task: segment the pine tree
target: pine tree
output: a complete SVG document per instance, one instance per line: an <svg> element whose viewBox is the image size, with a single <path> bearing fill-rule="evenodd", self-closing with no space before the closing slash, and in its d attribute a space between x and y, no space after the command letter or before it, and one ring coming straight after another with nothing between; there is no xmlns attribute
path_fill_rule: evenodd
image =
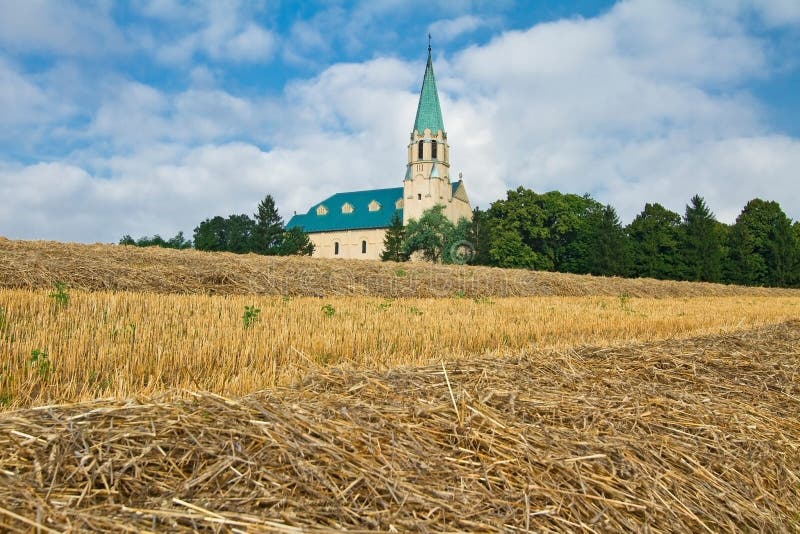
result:
<svg viewBox="0 0 800 534"><path fill-rule="evenodd" d="M279 214L272 197L268 194L258 205L257 211L254 215L256 224L253 233L253 251L259 254L272 255L278 255L284 232L284 228L282 219Z"/></svg>
<svg viewBox="0 0 800 534"><path fill-rule="evenodd" d="M714 215L706 205L702 197L695 195L686 206L683 222L683 242L681 247L686 270L686 278L691 281L717 282L721 279L722 263L722 244L717 222Z"/></svg>
<svg viewBox="0 0 800 534"><path fill-rule="evenodd" d="M307 233L300 228L296 226L282 232L278 246L274 250L273 254L286 256L287 255L312 255L315 247L311 241Z"/></svg>
<svg viewBox="0 0 800 534"><path fill-rule="evenodd" d="M628 240L625 234L615 209L611 205L607 205L595 211L589 216L589 243L588 272L595 275L612 276L624 276L628 274L630 267L630 260Z"/></svg>
<svg viewBox="0 0 800 534"><path fill-rule="evenodd" d="M382 261L393 261L397 262L406 261L407 258L403 251L405 232L405 228L403 225L402 218L396 210L392 218L390 227L387 229L384 240L384 249L380 256Z"/></svg>

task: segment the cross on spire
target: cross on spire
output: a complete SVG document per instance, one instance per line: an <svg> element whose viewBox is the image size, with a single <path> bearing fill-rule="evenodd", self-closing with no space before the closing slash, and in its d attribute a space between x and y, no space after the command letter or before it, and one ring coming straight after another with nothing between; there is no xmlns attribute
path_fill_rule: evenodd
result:
<svg viewBox="0 0 800 534"><path fill-rule="evenodd" d="M430 53L431 49L431 35L432 34L428 33L428 39L429 43L428 44L428 50Z"/></svg>

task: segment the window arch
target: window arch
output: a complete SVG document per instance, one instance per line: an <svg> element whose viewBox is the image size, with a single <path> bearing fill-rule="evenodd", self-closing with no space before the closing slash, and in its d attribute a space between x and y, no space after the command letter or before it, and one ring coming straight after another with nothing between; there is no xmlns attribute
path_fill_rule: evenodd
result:
<svg viewBox="0 0 800 534"><path fill-rule="evenodd" d="M366 254L367 250L367 242L366 240L362 240L361 246L362 252L362 254Z"/></svg>
<svg viewBox="0 0 800 534"><path fill-rule="evenodd" d="M337 241L335 242L334 243L334 255L338 255L339 253L339 242Z"/></svg>
<svg viewBox="0 0 800 534"><path fill-rule="evenodd" d="M423 159L423 155L424 141L422 140L420 140L418 144L418 159Z"/></svg>
<svg viewBox="0 0 800 534"><path fill-rule="evenodd" d="M437 142L438 141L434 140L431 143L431 156L432 160L437 158Z"/></svg>

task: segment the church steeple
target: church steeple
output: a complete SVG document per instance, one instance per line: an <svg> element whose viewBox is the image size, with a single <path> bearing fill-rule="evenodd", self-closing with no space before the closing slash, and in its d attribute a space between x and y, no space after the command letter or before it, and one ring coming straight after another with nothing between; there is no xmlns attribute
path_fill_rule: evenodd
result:
<svg viewBox="0 0 800 534"><path fill-rule="evenodd" d="M410 135L410 142L408 146L408 160L404 184L404 198L403 217L405 225L411 218L418 219L424 211L438 204L444 204L449 211L453 201L453 188L450 180L449 147L443 121L433 69L430 43L429 41L426 67L413 129Z"/></svg>
<svg viewBox="0 0 800 534"><path fill-rule="evenodd" d="M425 129L429 129L434 136L440 131L444 134L445 132L435 79L433 70L430 41L429 41L427 61L426 67L413 129L421 134L423 133Z"/></svg>

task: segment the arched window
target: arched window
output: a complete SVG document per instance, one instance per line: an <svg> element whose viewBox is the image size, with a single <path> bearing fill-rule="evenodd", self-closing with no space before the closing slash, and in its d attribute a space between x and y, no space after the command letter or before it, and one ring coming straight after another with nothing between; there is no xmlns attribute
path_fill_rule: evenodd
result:
<svg viewBox="0 0 800 534"><path fill-rule="evenodd" d="M362 254L366 254L367 248L367 244L366 240L362 240L361 249L362 247Z"/></svg>
<svg viewBox="0 0 800 534"><path fill-rule="evenodd" d="M432 159L436 159L437 157L437 141L433 140L431 146L431 155Z"/></svg>
<svg viewBox="0 0 800 534"><path fill-rule="evenodd" d="M334 245L334 255L338 255L339 253L339 242L335 242Z"/></svg>
<svg viewBox="0 0 800 534"><path fill-rule="evenodd" d="M418 159L423 159L423 151L424 143L421 139L418 144Z"/></svg>

